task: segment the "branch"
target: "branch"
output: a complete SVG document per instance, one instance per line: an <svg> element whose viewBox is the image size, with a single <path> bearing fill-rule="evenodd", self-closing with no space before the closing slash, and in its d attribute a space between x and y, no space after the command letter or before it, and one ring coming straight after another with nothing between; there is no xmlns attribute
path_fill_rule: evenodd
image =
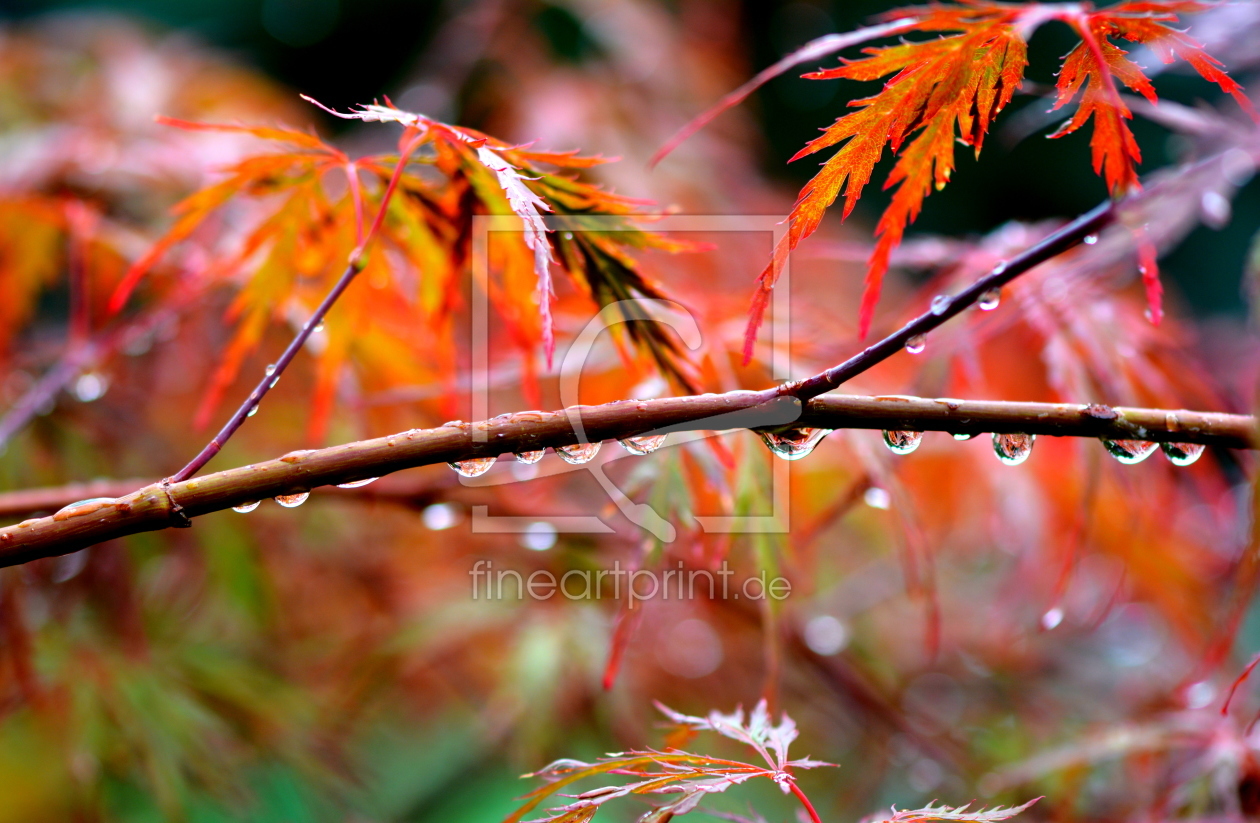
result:
<svg viewBox="0 0 1260 823"><path fill-rule="evenodd" d="M901 351L912 338L925 335L978 302L986 293L995 292L1038 265L1083 242L1086 237L1097 234L1117 219L1116 208L1112 201L1106 201L1004 263L999 264L987 275L980 278L957 295L934 301L932 309L910 321L893 333L842 363L807 379L783 384L778 389L778 393L806 400L836 389L842 384Z"/></svg>
<svg viewBox="0 0 1260 823"><path fill-rule="evenodd" d="M0 567L67 553L111 539L147 531L190 526L192 518L253 501L391 473L414 467L642 435L682 431L777 427L793 424L832 429L850 428L933 431L967 434L993 432L1195 443L1232 448L1254 448L1257 444L1256 419L1245 415L1081 405L886 397L834 396L802 402L772 390L619 402L596 406L579 406L555 412L520 412L482 421L407 432L318 450L292 452L277 459L180 482L152 484L117 499L86 503L0 530Z"/></svg>
<svg viewBox="0 0 1260 823"><path fill-rule="evenodd" d="M310 336L321 323L329 310L359 272L357 258L347 266L337 282L311 316L294 337L279 359L269 367L261 380L220 430L193 459L171 478L176 482L185 481L191 477L215 456L249 416L255 413L261 400L279 380L284 371L306 343Z"/></svg>
<svg viewBox="0 0 1260 823"><path fill-rule="evenodd" d="M19 518L45 515L87 499L124 497L142 487L159 484L160 480L145 478L126 479L98 479L93 481L5 492L0 492L0 519L14 520ZM423 507L432 503L457 497L460 487L455 476L447 478L430 477L394 482L387 480L367 486L338 490L337 495L365 502L388 502L411 507Z"/></svg>
<svg viewBox="0 0 1260 823"><path fill-rule="evenodd" d="M401 141L399 159L383 194L378 212L366 236L351 252L346 269L293 339L277 361L268 368L259 383L222 428L193 459L170 479L176 483L190 478L215 456L249 416L255 413L262 399L279 380L284 371L304 346L312 333L323 323L325 316L365 265L364 251L378 233L383 222L392 196L396 190L403 171L411 155L419 144L409 128ZM351 166L352 186L356 185L355 170Z"/></svg>

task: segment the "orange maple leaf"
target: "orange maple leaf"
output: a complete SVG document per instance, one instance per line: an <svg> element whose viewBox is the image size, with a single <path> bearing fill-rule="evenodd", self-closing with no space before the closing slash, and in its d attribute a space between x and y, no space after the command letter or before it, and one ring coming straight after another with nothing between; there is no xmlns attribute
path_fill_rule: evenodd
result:
<svg viewBox="0 0 1260 823"><path fill-rule="evenodd" d="M1198 43L1174 27L1179 14L1205 10L1206 4L1176 0L1122 3L1097 12L1088 4L1015 4L968 0L961 5L936 5L898 9L882 16L900 31L955 32L929 40L865 49L866 56L803 76L812 79L876 80L893 75L878 94L849 103L857 110L841 117L791 160L839 145L839 149L802 190L789 216L789 228L759 278L745 340L745 361L749 358L769 296L788 253L817 229L826 210L844 193L843 217L851 213L887 146L899 158L884 184L897 190L877 224L859 316L860 336L868 332L890 256L933 188L943 189L953 172L955 141L973 148L978 155L989 126L1020 85L1027 65L1026 39L1038 25L1055 19L1069 24L1083 41L1065 59L1057 84L1056 110L1081 97L1076 112L1052 137L1073 133L1093 117L1093 163L1114 197L1139 188L1136 169L1141 153L1126 121L1132 117L1120 96L1118 83L1156 103L1154 88L1143 72L1111 38L1140 43L1151 48L1165 63L1180 58L1232 96L1255 118L1257 114L1240 87ZM1158 285L1151 254L1144 254L1144 276L1152 304L1152 319L1159 320ZM728 100L696 120L705 121L732 102ZM885 32L868 29L864 40ZM764 72L756 80L767 81L774 73ZM785 58L783 68L796 63Z"/></svg>

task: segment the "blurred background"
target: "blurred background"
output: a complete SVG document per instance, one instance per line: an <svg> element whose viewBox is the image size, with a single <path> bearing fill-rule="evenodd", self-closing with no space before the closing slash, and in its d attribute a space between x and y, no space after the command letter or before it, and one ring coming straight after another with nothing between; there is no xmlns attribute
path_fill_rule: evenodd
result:
<svg viewBox="0 0 1260 823"><path fill-rule="evenodd" d="M1219 715L1226 690L1259 644L1250 456L1221 450L1184 469L1155 458L1122 467L1096 443L1043 440L1023 467L1000 465L987 443L930 436L913 456L890 455L875 432L837 432L792 470L790 530L782 535L715 537L697 528L694 516L767 512L771 457L748 432L607 464L610 477L681 524L677 541L655 544L618 518L594 480L547 457L539 469L497 466L513 483L462 486L445 466L411 470L357 490L318 490L303 508L206 515L190 530L142 535L0 573L0 820L477 821L503 819L532 784L517 777L554 759L664 744L652 700L695 714L751 705L768 690L803 729L794 753L842 764L801 777L825 820L856 820L929 801L1010 803L1048 794L1030 817L1240 819L1260 813L1252 691L1244 686L1230 715ZM217 427L301 321L287 292L267 303L249 345L236 346L245 281L210 265L262 211L244 195L182 251L187 280L165 274L119 334L75 350L73 260L90 252L94 307L171 224L170 208L242 157L271 149L246 135L193 133L154 124L153 116L311 128L352 156L394 151L396 128L337 120L301 102L299 92L340 110L379 99L515 143L621 158L585 178L685 214L785 215L816 161L786 159L874 87L780 77L647 171L647 158L689 119L778 57L820 35L856 28L893 5L873 2L262 0L83 2L0 0L0 271L4 418L35 402L22 426L1 425L0 508L10 523L58 508L20 490L168 475L209 436L191 425L198 412ZM1166 106L1134 109L1145 172L1164 182L1148 213L1161 250L1169 318L1150 326L1129 240L1119 234L1046 266L1008 290L998 311L974 314L934 335L924 355L897 357L854 383L852 391L1253 411L1259 358L1253 321L1260 201L1257 136L1235 105L1183 67L1144 57ZM979 163L963 152L951 186L929 198L885 288L876 334L1105 198L1083 132L1051 142L1047 94L1071 33L1048 24L1032 37L1029 83L998 121ZM456 373L468 364L466 285L443 304L445 360L408 324L430 308L380 309L381 334L341 360L305 356L209 470L470 416ZM774 570L795 584L784 604L652 601L636 616L612 601L471 601L468 571L479 558L527 572L658 564ZM765 387L773 338L747 368L737 359L749 293L770 244L755 234L691 233L713 251L639 255L645 271L696 314L706 340L695 361L706 391ZM856 351L856 308L872 224L888 200L874 185L846 225L833 213L794 259L791 301L794 369L803 377ZM1190 19L1191 29L1249 90L1260 86L1260 4L1237 2ZM587 364L585 403L670 392L647 359L606 346ZM749 785L711 802L726 814L787 821L796 811L773 787ZM494 412L524 409L523 359L496 351ZM472 534L474 505L534 521L526 535ZM548 518L607 512L613 535L558 535ZM565 286L557 316L563 344L591 312L579 289ZM313 394L333 397L325 423L310 426ZM541 407L559 406L553 374L543 371ZM634 820L642 805L601 810L609 820ZM703 737L694 748L735 755Z"/></svg>

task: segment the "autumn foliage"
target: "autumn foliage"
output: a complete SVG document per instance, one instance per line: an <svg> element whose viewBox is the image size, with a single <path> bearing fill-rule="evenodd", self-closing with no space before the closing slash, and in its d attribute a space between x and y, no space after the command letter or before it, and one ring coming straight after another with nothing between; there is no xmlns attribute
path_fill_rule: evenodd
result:
<svg viewBox="0 0 1260 823"><path fill-rule="evenodd" d="M1260 119L1241 88L1195 40L1176 28L1179 15L1209 8L1197 2L1123 2L1097 11L1089 4L1000 3L972 0L961 5L934 5L897 9L882 15L899 32L938 35L933 38L865 49L866 56L803 75L814 80L874 81L891 76L878 94L850 102L858 110L842 117L790 159L795 160L839 146L800 194L790 216L790 228L760 279L744 354L747 358L785 255L817 230L825 211L844 193L843 217L849 217L886 149L898 158L883 186L897 189L875 228L877 241L869 261L859 319L860 337L868 332L890 258L931 191L944 189L953 174L955 142L971 147L978 158L991 124L1021 85L1028 62L1027 39L1038 26L1055 20L1070 25L1081 41L1064 59L1056 85L1055 110L1077 103L1073 114L1050 137L1063 137L1094 121L1091 142L1094 172L1103 176L1110 192L1117 197L1140 189L1136 167L1142 161L1139 147L1126 121L1133 117L1120 91L1122 86L1156 104L1155 87L1115 40L1146 46L1166 64L1181 59L1233 97L1255 119ZM1146 278L1154 318L1160 315L1156 272L1151 267Z"/></svg>
<svg viewBox="0 0 1260 823"><path fill-rule="evenodd" d="M760 10L711 1L474 2L453 7L425 47L434 57L392 88L365 88L352 108L316 88L286 89L215 51L114 19L41 19L5 28L0 58L0 529L115 505L114 499L177 472L238 405L249 416L202 473L304 459L308 449L452 428L548 409L713 393L712 400L790 385L862 351L878 299L888 328L921 316L1061 228L1073 214L990 223L967 212L971 237L909 233L931 192L948 188L959 143L997 163L1023 138L1005 125L1022 116L1057 137L1081 131L1118 218L838 389L896 404L910 397L1128 406L1249 415L1260 395L1260 346L1229 278L1260 283L1256 247L1232 270L1204 258L1158 302L1157 257L1252 241L1260 138L1248 92L1260 84L1260 3L944 3L886 11L870 26L809 42L727 100L806 60L810 90L831 80L849 109L792 159L830 153L796 200L761 157L753 105L672 144L667 133L750 75ZM0 571L0 820L613 821L707 814L736 823L776 820L995 823L1009 819L1243 823L1260 813L1259 701L1248 663L1260 647L1254 451L1211 447L1193 465L1151 445L1042 435L1019 466L995 458L993 439L907 431L761 432L808 439L806 460L780 461L755 431L680 432L637 452L608 441L586 462L504 452L471 478L441 463L248 504ZM512 582L611 570L786 580L790 597L615 597L606 582L532 598ZM1028 43L1042 25L1073 33L1053 84L1037 85ZM1236 314L1206 318L1189 298L1224 277ZM892 202L866 227L858 202L884 162ZM487 569L508 595L471 594L472 569ZM1133 118L1148 118L1167 146L1136 139ZM273 367L294 337L305 342L282 374ZM956 185L932 200L966 213ZM255 409L241 404L260 380L270 391ZM802 106L792 119L814 123L821 106ZM776 248L767 228L791 210ZM666 305L692 323L664 324ZM320 324L314 312L343 287Z"/></svg>

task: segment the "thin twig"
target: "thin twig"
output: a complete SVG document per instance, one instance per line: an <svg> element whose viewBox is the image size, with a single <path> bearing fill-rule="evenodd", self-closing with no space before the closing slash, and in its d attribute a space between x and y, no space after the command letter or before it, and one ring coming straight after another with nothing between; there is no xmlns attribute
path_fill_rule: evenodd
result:
<svg viewBox="0 0 1260 823"><path fill-rule="evenodd" d="M89 340L67 352L26 392L8 409L0 420L0 447L7 443L12 436L23 428L41 411L52 404L60 391L76 378L84 367L95 359L97 352L97 345Z"/></svg>
<svg viewBox="0 0 1260 823"><path fill-rule="evenodd" d="M176 483L190 478L215 456L249 416L255 412L262 399L277 382L284 371L320 324L328 312L358 273L359 269L353 262L346 269L315 311L297 333L279 359L267 369L263 377L250 394L220 430L192 460L171 478Z"/></svg>
<svg viewBox="0 0 1260 823"><path fill-rule="evenodd" d="M958 294L938 301L925 313L913 319L891 334L840 364L807 379L783 384L777 390L780 395L788 395L806 400L836 389L842 384L901 351L912 338L925 335L978 302L985 294L998 290L1034 267L1083 242L1086 237L1097 234L1116 219L1116 208L1112 201L1106 201L1008 261L999 265Z"/></svg>
<svg viewBox="0 0 1260 823"><path fill-rule="evenodd" d="M383 224L388 206L410 156L418 145L415 135L405 132L398 162L383 194L379 210L367 235L351 252L347 267L312 315L301 327L279 359L268 367L262 379L215 436L193 459L170 479L174 482L181 482L193 476L213 458L247 419L256 411L263 398L277 382L311 335L323 322L326 315L364 266L366 248L376 236ZM352 176L357 173L352 163L348 173Z"/></svg>
<svg viewBox="0 0 1260 823"><path fill-rule="evenodd" d="M317 450L292 452L280 458L180 482L148 486L115 500L86 504L0 530L0 567L67 553L117 537L186 524L186 519L269 497L304 492L317 487L382 476L408 468L570 445L581 438L594 442L652 433L775 427L793 423L830 429L850 428L927 430L957 433L1002 432L1195 443L1234 448L1256 447L1256 419L1245 415L1079 405L887 397L832 396L801 403L797 398L776 396L774 389L763 392L736 392L569 408L555 412L522 412L475 423L419 430Z"/></svg>

